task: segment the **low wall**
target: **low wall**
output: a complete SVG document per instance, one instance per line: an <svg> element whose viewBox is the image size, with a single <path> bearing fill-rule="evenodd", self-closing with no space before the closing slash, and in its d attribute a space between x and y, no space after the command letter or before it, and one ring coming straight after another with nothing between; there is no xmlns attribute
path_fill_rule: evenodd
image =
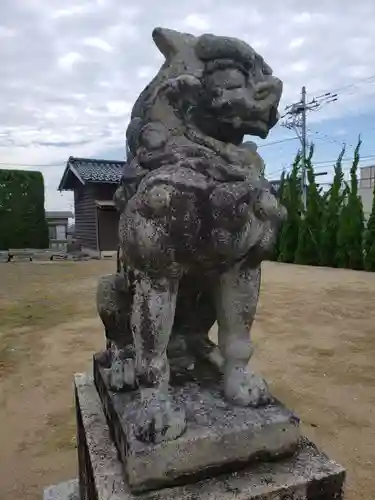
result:
<svg viewBox="0 0 375 500"><path fill-rule="evenodd" d="M10 249L7 251L0 251L0 262L30 261L37 260L47 261L56 260L63 260L67 258L67 254L66 251L58 249L31 249L28 248L24 249Z"/></svg>
<svg viewBox="0 0 375 500"><path fill-rule="evenodd" d="M65 250L48 248L50 249L11 249L7 251L0 251L0 263L16 262L59 261L63 260L74 261L92 260L93 259L97 260L101 258L100 254L98 252L91 254L85 251L84 249L70 252Z"/></svg>

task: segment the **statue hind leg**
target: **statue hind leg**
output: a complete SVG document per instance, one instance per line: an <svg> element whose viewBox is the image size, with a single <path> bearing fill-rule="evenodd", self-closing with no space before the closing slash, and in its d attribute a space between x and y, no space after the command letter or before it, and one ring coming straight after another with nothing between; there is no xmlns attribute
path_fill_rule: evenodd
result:
<svg viewBox="0 0 375 500"><path fill-rule="evenodd" d="M270 398L267 386L264 380L249 369L248 364L253 352L253 346L250 335L250 330L255 316L259 294L261 274L260 265L252 269L245 261L237 264L220 276L215 292L216 311L218 324L218 335L219 347L224 360L224 391L226 398L236 404L243 406L256 406L268 403Z"/></svg>
<svg viewBox="0 0 375 500"><path fill-rule="evenodd" d="M210 287L202 284L202 280L196 276L184 275L180 281L174 322L171 340L168 353L173 357L173 349L175 344L177 344L177 352L182 342L182 349L186 349L186 362L189 363L189 358L198 359L205 363L212 363L220 372L223 366L223 359L216 344L209 339L209 333L216 321L216 314L215 305Z"/></svg>
<svg viewBox="0 0 375 500"><path fill-rule="evenodd" d="M185 430L186 426L185 414L182 408L176 405L169 391L170 370L167 355L167 349L173 324L178 287L178 280L167 278L152 278L143 272L135 271L133 287L133 304L131 322L136 358L136 376L141 398L137 421L137 437L142 440L155 443L179 437Z"/></svg>
<svg viewBox="0 0 375 500"><path fill-rule="evenodd" d="M117 274L102 276L98 282L96 299L97 303L97 309L105 329L106 347L106 351L101 358L101 362L109 369L109 385L111 389L116 391L127 390L134 388L134 363L131 356L133 339L131 334L129 322L129 317L131 309L131 298L126 281L123 275Z"/></svg>

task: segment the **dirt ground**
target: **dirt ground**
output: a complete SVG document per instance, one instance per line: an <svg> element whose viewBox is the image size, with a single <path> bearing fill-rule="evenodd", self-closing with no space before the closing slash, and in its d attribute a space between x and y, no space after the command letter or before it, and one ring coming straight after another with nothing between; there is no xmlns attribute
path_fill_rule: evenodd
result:
<svg viewBox="0 0 375 500"><path fill-rule="evenodd" d="M266 263L263 267L262 292L253 334L257 349L253 362L269 382L275 395L296 411L303 421L304 432L330 455L348 469L346 500L370 500L375 494L375 274ZM78 263L18 263L0 264L0 496L3 500L40 500L43 487L77 476L72 381L73 373L90 370L92 353L104 345L102 327L96 315L94 297L98 275L114 271L114 261L93 261Z"/></svg>

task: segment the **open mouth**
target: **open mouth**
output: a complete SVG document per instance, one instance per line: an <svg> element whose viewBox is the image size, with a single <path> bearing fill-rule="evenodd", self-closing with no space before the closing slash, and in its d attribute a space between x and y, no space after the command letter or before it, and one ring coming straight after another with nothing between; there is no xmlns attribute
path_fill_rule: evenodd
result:
<svg viewBox="0 0 375 500"><path fill-rule="evenodd" d="M273 127L278 121L279 117L279 113L276 107L272 107L269 114L268 123L269 128Z"/></svg>
<svg viewBox="0 0 375 500"><path fill-rule="evenodd" d="M245 113L241 117L241 114L233 112L235 110L227 110L226 116L222 116L221 119L222 122L230 123L236 128L244 128L260 126L262 128L271 128L277 123L279 116L278 111L276 107L272 107L266 112L258 113L253 110Z"/></svg>

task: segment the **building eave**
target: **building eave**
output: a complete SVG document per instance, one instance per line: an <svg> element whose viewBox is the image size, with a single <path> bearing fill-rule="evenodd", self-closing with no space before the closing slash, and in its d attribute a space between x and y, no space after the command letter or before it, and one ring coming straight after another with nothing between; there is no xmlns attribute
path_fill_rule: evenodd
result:
<svg viewBox="0 0 375 500"><path fill-rule="evenodd" d="M86 184L90 183L91 184L111 184L115 185L119 184L120 180L116 180L100 179L97 179L93 180L88 180L84 183Z"/></svg>
<svg viewBox="0 0 375 500"><path fill-rule="evenodd" d="M116 205L114 200L95 200L95 203L98 208L115 208L116 206Z"/></svg>
<svg viewBox="0 0 375 500"><path fill-rule="evenodd" d="M74 216L73 212L69 211L46 211L45 213L47 221L48 220L57 220L61 219L61 220L65 219L74 218Z"/></svg>
<svg viewBox="0 0 375 500"><path fill-rule="evenodd" d="M70 171L73 174L82 185L85 185L85 182L71 163L71 158L73 157L69 157L63 174L58 187L58 191L65 191L72 190L72 188L70 188L66 187L66 185Z"/></svg>

